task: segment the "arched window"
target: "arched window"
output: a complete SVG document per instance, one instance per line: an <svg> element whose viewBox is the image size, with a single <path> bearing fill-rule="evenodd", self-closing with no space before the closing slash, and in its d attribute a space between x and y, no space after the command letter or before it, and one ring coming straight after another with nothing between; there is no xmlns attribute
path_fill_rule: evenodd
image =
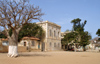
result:
<svg viewBox="0 0 100 64"><path fill-rule="evenodd" d="M52 36L52 33L50 28L50 36Z"/></svg>
<svg viewBox="0 0 100 64"><path fill-rule="evenodd" d="M58 33L58 38L59 36L59 31Z"/></svg>
<svg viewBox="0 0 100 64"><path fill-rule="evenodd" d="M35 46L35 41L32 41L32 46Z"/></svg>
<svg viewBox="0 0 100 64"><path fill-rule="evenodd" d="M54 30L54 37L56 37L56 32Z"/></svg>

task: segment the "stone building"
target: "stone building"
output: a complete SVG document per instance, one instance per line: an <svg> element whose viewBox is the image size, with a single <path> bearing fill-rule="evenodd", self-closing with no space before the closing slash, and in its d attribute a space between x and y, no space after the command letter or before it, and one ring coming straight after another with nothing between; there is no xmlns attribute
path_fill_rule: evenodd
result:
<svg viewBox="0 0 100 64"><path fill-rule="evenodd" d="M36 49L37 50L41 49L41 43L39 41L40 39L39 38L31 37L23 37L19 44L17 45L20 46L26 46L28 51L29 47L32 51L32 49L35 50Z"/></svg>
<svg viewBox="0 0 100 64"><path fill-rule="evenodd" d="M41 26L44 30L45 32L45 36L44 40L42 44L42 49L45 51L50 51L57 50L61 50L61 26L60 26L56 24L48 21L45 21L41 22L37 22L37 24Z"/></svg>
<svg viewBox="0 0 100 64"><path fill-rule="evenodd" d="M64 35L65 35L71 32L72 31L68 31L66 32L61 32L61 39L65 38L64 37Z"/></svg>
<svg viewBox="0 0 100 64"><path fill-rule="evenodd" d="M95 37L94 39L90 40L89 48L95 50L98 48L100 49L100 37Z"/></svg>

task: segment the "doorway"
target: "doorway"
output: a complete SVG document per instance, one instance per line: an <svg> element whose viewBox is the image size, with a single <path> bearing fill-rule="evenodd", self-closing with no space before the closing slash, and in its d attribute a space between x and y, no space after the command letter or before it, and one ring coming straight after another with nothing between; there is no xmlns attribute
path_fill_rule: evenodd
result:
<svg viewBox="0 0 100 64"><path fill-rule="evenodd" d="M26 46L26 42L24 42L24 46Z"/></svg>
<svg viewBox="0 0 100 64"><path fill-rule="evenodd" d="M43 41L41 51L45 51L45 43Z"/></svg>
<svg viewBox="0 0 100 64"><path fill-rule="evenodd" d="M40 41L38 44L38 49L40 49Z"/></svg>

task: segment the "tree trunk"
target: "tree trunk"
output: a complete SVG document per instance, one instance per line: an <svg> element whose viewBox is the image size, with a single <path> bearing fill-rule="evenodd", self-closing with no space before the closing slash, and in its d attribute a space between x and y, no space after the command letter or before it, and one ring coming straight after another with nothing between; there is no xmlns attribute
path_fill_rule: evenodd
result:
<svg viewBox="0 0 100 64"><path fill-rule="evenodd" d="M17 57L18 55L17 49L18 51L17 46L10 46L9 44L8 56L9 57Z"/></svg>
<svg viewBox="0 0 100 64"><path fill-rule="evenodd" d="M16 31L13 31L13 35L12 33L11 38L10 36L8 40L9 44L8 53L8 57L17 57L18 55L18 48L17 50L18 46L18 35Z"/></svg>
<svg viewBox="0 0 100 64"><path fill-rule="evenodd" d="M74 44L74 50L76 53L76 44Z"/></svg>
<svg viewBox="0 0 100 64"><path fill-rule="evenodd" d="M85 46L83 46L83 51L86 51Z"/></svg>

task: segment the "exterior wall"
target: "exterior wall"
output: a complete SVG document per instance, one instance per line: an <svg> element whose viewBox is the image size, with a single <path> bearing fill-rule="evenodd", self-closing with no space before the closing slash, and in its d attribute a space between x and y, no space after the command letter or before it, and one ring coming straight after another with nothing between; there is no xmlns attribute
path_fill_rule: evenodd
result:
<svg viewBox="0 0 100 64"><path fill-rule="evenodd" d="M59 27L55 25L49 24L48 22L48 26L46 27L48 27L47 32L48 30L47 35L48 33L47 42L47 50L60 50L61 48L61 35L60 37L61 33L60 27ZM50 33L51 33L51 34L50 35Z"/></svg>
<svg viewBox="0 0 100 64"><path fill-rule="evenodd" d="M8 44L8 41L2 41L2 45L4 46L8 46L9 42Z"/></svg>
<svg viewBox="0 0 100 64"><path fill-rule="evenodd" d="M35 40L23 40L17 45L20 46L24 46L24 42L26 42L26 47L29 47L29 44L31 47L31 49L41 49L41 45L40 43L40 48L38 48L39 42ZM34 42L34 45L32 45L32 42ZM30 44L29 43L30 41Z"/></svg>
<svg viewBox="0 0 100 64"><path fill-rule="evenodd" d="M24 42L26 42L26 46L28 46L29 41L27 40L21 40L19 44L17 45L20 46L24 46Z"/></svg>
<svg viewBox="0 0 100 64"><path fill-rule="evenodd" d="M0 37L0 45L7 46L9 45L8 40L2 40Z"/></svg>
<svg viewBox="0 0 100 64"><path fill-rule="evenodd" d="M44 22L36 23L39 24L41 27L42 25L43 30L44 28L45 34L46 36L44 40L45 46L45 51L47 51L60 50L61 48L61 27L59 25L46 21Z"/></svg>
<svg viewBox="0 0 100 64"><path fill-rule="evenodd" d="M65 38L64 37L64 35L65 35L71 32L72 31L68 31L66 32L61 32L61 39Z"/></svg>
<svg viewBox="0 0 100 64"><path fill-rule="evenodd" d="M51 50L49 51L56 50L60 50L61 48L61 41L60 40L56 40L48 39L47 46L47 50Z"/></svg>
<svg viewBox="0 0 100 64"><path fill-rule="evenodd" d="M90 43L89 45L90 49L95 49L95 44Z"/></svg>
<svg viewBox="0 0 100 64"><path fill-rule="evenodd" d="M41 49L41 45L40 42L36 41L34 41L34 47L31 43L31 48L34 49ZM32 42L32 41L31 40L31 42Z"/></svg>

